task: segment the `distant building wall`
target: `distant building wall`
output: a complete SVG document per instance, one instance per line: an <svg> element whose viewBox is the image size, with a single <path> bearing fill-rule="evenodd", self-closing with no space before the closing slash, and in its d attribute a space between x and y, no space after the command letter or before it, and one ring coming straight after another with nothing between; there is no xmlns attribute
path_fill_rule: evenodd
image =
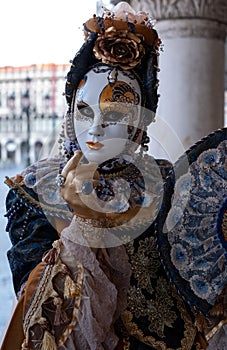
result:
<svg viewBox="0 0 227 350"><path fill-rule="evenodd" d="M29 139L29 157L31 162L36 161L41 155L49 154L55 140L58 134L57 126L62 123L66 108L66 102L63 94L65 82L65 77L69 69L69 65L63 64L42 64L40 65L35 65L19 67L0 67L0 161L4 163L9 162L20 164L21 163L26 163L27 156L28 128L28 117L30 126ZM23 97L29 90L29 113L25 113L25 109L23 109ZM30 87L26 86L26 81L30 78Z"/></svg>

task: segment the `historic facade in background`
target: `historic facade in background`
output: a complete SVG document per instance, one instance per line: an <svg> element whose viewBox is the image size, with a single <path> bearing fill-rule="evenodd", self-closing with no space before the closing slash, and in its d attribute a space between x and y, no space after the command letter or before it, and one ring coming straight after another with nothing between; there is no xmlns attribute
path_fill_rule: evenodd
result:
<svg viewBox="0 0 227 350"><path fill-rule="evenodd" d="M0 67L0 157L1 163L23 163L27 164L36 160L42 155L47 154L51 151L53 144L57 137L57 129L63 118L66 108L66 103L63 94L65 82L65 78L69 65L63 64L42 64L19 67Z"/></svg>

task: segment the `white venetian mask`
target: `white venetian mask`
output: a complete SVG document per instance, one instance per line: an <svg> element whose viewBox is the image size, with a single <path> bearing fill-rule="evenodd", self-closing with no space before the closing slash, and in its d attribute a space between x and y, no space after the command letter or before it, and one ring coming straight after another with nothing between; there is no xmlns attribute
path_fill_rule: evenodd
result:
<svg viewBox="0 0 227 350"><path fill-rule="evenodd" d="M141 91L138 81L131 72L123 71L113 67L104 65L98 65L90 70L84 77L79 84L75 98L74 119L74 126L77 140L84 155L89 162L94 162L99 163L112 158L123 152L129 137L130 126L136 128L139 124L140 119Z"/></svg>

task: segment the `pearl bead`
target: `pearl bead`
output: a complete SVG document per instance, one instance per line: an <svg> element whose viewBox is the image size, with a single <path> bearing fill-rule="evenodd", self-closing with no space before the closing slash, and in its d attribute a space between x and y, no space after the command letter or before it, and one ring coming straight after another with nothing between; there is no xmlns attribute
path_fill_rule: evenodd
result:
<svg viewBox="0 0 227 350"><path fill-rule="evenodd" d="M88 194L92 193L93 189L93 185L92 181L88 180L84 182L82 186L82 192L87 195L90 195Z"/></svg>

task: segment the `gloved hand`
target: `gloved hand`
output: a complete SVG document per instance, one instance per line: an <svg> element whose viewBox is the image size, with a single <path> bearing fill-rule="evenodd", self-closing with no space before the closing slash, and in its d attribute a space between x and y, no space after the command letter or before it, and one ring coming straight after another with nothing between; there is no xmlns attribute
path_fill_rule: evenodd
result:
<svg viewBox="0 0 227 350"><path fill-rule="evenodd" d="M101 215L102 216L106 213L103 213L97 197L94 190L98 183L98 174L97 170L98 164L95 163L81 164L80 161L83 155L81 151L76 151L73 157L71 158L63 169L61 174L65 180L63 185L61 188L61 194L64 199L68 204L73 211L75 215L88 218L97 218Z"/></svg>

